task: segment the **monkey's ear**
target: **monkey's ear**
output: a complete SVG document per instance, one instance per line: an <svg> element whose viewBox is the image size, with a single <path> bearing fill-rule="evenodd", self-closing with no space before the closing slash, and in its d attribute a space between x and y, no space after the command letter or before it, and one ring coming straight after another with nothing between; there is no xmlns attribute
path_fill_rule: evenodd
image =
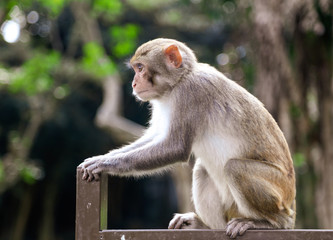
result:
<svg viewBox="0 0 333 240"><path fill-rule="evenodd" d="M176 68L179 68L181 66L182 62L182 57L178 48L176 45L170 45L170 46L166 48L164 52L167 58L168 62Z"/></svg>

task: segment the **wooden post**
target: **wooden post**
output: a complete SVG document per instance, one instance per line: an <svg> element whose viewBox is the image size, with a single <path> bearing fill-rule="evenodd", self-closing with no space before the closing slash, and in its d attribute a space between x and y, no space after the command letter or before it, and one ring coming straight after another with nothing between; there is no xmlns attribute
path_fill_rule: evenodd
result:
<svg viewBox="0 0 333 240"><path fill-rule="evenodd" d="M107 230L108 224L107 220L108 212L108 175L106 174L102 174L100 185L100 207L100 230Z"/></svg>
<svg viewBox="0 0 333 240"><path fill-rule="evenodd" d="M100 230L103 229L107 229L107 196L108 194L107 189L108 183L107 179L107 175L103 174L100 181L96 181L88 182L82 180L82 174L80 169L78 167L77 171L76 208L76 227L75 234L77 240L82 240L101 239Z"/></svg>

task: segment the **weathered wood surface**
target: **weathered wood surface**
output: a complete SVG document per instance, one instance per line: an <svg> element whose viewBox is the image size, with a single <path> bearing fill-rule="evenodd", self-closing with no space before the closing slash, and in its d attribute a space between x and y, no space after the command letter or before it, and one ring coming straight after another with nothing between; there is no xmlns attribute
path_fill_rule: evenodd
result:
<svg viewBox="0 0 333 240"><path fill-rule="evenodd" d="M102 180L98 182L94 181L92 182L82 181L82 174L80 170L81 169L77 169L76 190L76 227L75 231L76 239L88 239L86 240L95 239L100 239L100 229L107 229L107 175L102 176Z"/></svg>
<svg viewBox="0 0 333 240"><path fill-rule="evenodd" d="M107 176L103 176L100 182L90 182L82 181L82 174L78 168L77 173L76 208L76 240L151 240L149 239L158 240L229 240L230 238L225 235L225 231L221 230L107 230ZM302 240L333 240L333 230L302 230L298 229L296 230L249 230L242 236L236 238L243 240Z"/></svg>
<svg viewBox="0 0 333 240"><path fill-rule="evenodd" d="M225 235L225 231L221 230L128 230L124 231L120 230L106 230L100 232L100 239L113 240L146 240L150 239L163 240L207 240L230 240L230 238ZM237 237L237 239L244 240L333 240L333 230L248 230L243 236Z"/></svg>

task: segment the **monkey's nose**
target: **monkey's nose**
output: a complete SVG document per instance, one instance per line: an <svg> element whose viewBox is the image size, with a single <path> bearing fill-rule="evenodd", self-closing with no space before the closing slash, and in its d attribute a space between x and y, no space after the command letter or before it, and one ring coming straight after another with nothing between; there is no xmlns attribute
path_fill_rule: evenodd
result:
<svg viewBox="0 0 333 240"><path fill-rule="evenodd" d="M132 84L132 88L135 88L137 84L133 81Z"/></svg>

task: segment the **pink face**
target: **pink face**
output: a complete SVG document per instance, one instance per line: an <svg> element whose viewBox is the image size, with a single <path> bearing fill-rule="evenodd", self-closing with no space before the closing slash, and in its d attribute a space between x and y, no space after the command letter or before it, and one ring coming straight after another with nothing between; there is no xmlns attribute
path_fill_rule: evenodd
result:
<svg viewBox="0 0 333 240"><path fill-rule="evenodd" d="M161 71L156 70L152 67L162 67L155 63L153 58L146 62L147 55L143 57L139 55L134 55L130 62L130 63L135 72L134 78L132 82L133 91L133 95L139 99L143 101L149 101L161 97L169 86L165 80L165 78L163 82L163 75L161 78ZM172 71L178 69L182 64L182 57L179 50L177 46L172 44L173 45L168 46L164 51L165 60L164 64L166 65L165 67ZM151 62L148 67L147 62Z"/></svg>
<svg viewBox="0 0 333 240"><path fill-rule="evenodd" d="M154 89L153 83L151 79L151 74L145 65L141 63L134 63L132 66L135 72L135 75L132 82L133 94L141 100L145 101L149 100L153 97Z"/></svg>

